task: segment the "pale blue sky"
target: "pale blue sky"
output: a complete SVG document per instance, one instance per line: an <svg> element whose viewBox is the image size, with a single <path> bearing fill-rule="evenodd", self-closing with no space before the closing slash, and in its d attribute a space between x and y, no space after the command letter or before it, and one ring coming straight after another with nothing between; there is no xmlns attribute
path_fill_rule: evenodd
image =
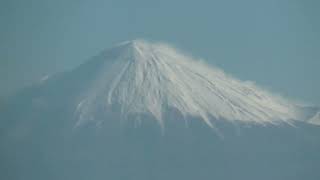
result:
<svg viewBox="0 0 320 180"><path fill-rule="evenodd" d="M0 0L0 95L5 95L35 81L45 75L72 68L104 49L122 41L138 38L143 38L158 41L166 41L195 56L203 58L239 78L245 80L251 80L280 94L304 101L320 105L320 11L320 0L209 0L205 1L167 0L60 0Z"/></svg>

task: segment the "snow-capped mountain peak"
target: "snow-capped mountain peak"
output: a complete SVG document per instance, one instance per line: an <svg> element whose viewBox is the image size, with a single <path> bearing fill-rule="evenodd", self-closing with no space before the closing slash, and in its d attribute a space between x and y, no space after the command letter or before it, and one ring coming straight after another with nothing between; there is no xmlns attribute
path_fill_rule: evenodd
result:
<svg viewBox="0 0 320 180"><path fill-rule="evenodd" d="M299 105L268 92L250 82L238 80L219 69L186 55L163 43L151 43L141 40L122 43L104 51L73 70L44 77L33 85L23 89L13 96L0 102L0 168L0 179L66 179L71 180L126 179L137 179L142 180L151 179L182 180L207 179L262 179L319 180L320 172L313 169L320 166L320 125L320 115L319 107Z"/></svg>
<svg viewBox="0 0 320 180"><path fill-rule="evenodd" d="M79 118L79 124L95 119L95 114L99 111L107 112L114 111L113 107L117 107L122 117L127 118L130 116L149 115L153 117L163 126L165 122L164 115L171 109L175 110L185 117L197 117L212 127L214 126L213 119L222 119L228 121L237 121L262 124L269 123L275 124L283 122L291 123L291 120L299 119L301 114L297 106L289 101L274 95L258 87L252 83L241 81L226 74L220 69L210 66L201 61L195 59L177 51L176 49L166 44L160 43L152 43L142 40L135 40L122 43L104 52L90 61L99 61L100 65L95 71L95 75L80 99L78 103L76 113Z"/></svg>

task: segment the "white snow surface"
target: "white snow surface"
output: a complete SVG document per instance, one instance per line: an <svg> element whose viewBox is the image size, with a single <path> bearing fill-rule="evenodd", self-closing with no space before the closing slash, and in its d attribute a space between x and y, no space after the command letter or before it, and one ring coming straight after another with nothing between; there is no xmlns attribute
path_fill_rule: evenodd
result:
<svg viewBox="0 0 320 180"><path fill-rule="evenodd" d="M320 125L320 112L317 112L308 122L315 125Z"/></svg>
<svg viewBox="0 0 320 180"><path fill-rule="evenodd" d="M142 40L135 40L122 43L101 54L100 60L105 58L100 65L92 82L77 104L76 114L79 118L78 125L91 120L96 120L95 115L100 111L110 112L113 106L118 107L122 117L127 118L131 115L149 115L155 118L162 127L165 122L164 118L169 109L174 109L185 117L191 116L202 120L211 127L215 127L213 119L218 119L232 122L239 121L247 123L266 124L270 124L289 123L300 118L301 116L295 104L279 96L276 96L248 81L241 81L225 73L221 70L193 58L178 51L169 45L162 43L152 43Z"/></svg>

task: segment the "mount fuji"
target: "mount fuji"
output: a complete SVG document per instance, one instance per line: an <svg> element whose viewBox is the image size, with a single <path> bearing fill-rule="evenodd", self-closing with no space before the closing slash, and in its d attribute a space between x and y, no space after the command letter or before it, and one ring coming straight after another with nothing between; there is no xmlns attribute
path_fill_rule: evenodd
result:
<svg viewBox="0 0 320 180"><path fill-rule="evenodd" d="M320 179L320 173L314 169L320 166L320 108L313 106L305 106L269 92L249 81L242 81L202 61L189 56L164 43L153 43L143 40L136 40L121 43L100 53L73 70L47 77L7 99L0 111L0 159L0 179L7 179L164 179L291 179Z"/></svg>

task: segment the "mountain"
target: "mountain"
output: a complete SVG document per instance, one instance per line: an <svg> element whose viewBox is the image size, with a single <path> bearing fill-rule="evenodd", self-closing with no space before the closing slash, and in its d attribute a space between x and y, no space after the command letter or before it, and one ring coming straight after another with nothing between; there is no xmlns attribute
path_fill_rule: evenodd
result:
<svg viewBox="0 0 320 180"><path fill-rule="evenodd" d="M102 52L74 70L43 78L37 83L6 100L1 107L0 138L0 159L0 179L152 179L320 179L320 174L314 169L320 165L320 123L319 108L303 106L264 90L251 82L238 80L219 69L182 53L169 45L161 43L152 43L142 40L136 40L121 43Z"/></svg>

